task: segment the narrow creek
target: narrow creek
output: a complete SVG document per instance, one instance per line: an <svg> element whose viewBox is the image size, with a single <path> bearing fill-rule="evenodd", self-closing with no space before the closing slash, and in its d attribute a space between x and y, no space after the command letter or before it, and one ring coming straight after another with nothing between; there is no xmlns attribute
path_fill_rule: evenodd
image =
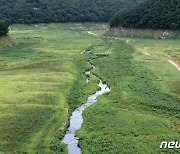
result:
<svg viewBox="0 0 180 154"><path fill-rule="evenodd" d="M100 90L95 92L95 93L89 96L86 102L79 107L74 110L71 117L70 118L70 125L66 132L66 133L62 141L63 143L67 144L68 152L68 154L81 154L82 152L79 146L78 145L78 139L75 135L76 131L80 129L83 122L83 118L82 114L85 109L93 104L97 101L98 96L99 96L105 93L110 92L110 89L107 84L104 84L100 78L99 81L98 85L100 88ZM91 72L94 68L95 70L95 66L88 62L89 66L90 64L92 68L90 71L86 71L85 74L91 74ZM89 80L87 77L86 81L89 82Z"/></svg>

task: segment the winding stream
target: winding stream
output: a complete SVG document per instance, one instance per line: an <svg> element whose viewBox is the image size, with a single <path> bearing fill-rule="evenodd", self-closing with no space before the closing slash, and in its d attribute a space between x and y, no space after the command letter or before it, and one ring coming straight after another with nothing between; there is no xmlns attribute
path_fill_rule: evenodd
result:
<svg viewBox="0 0 180 154"><path fill-rule="evenodd" d="M80 147L78 147L78 139L75 135L75 132L80 129L83 122L83 118L82 113L85 109L97 101L97 97L105 93L110 92L110 88L99 79L99 81L98 85L101 89L88 97L87 102L82 105L74 110L70 119L70 125L62 141L63 143L67 144L68 150L68 154L80 154L82 153ZM85 72L85 74L91 74L91 72L94 68L95 70L95 66L91 64L88 62L92 67L93 68L89 71ZM89 79L86 79L87 82L89 82Z"/></svg>

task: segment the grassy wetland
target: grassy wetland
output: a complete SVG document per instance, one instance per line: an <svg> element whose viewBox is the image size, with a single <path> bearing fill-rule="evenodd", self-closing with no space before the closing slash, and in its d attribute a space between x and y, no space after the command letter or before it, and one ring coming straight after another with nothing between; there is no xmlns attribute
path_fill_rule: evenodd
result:
<svg viewBox="0 0 180 154"><path fill-rule="evenodd" d="M103 38L103 24L40 24L36 25L11 25L10 36L0 38L0 128L0 153L67 153L66 145L60 143L62 138L68 125L68 119L72 111L86 100L88 96L97 90L97 76L107 83L112 91L99 97L97 103L86 109L83 114L84 120L82 127L77 133L79 140L79 144L84 154L98 154L105 153L109 154L130 153L179 153L178 149L159 149L161 141L180 141L180 111L179 102L180 72L169 60L179 65L179 52L180 50L179 39L162 39L119 37L117 40ZM96 66L92 73L90 82L87 85L84 72L89 69L88 61ZM89 34L88 31L91 31L102 37L97 37ZM88 51L81 55L81 52L91 45Z"/></svg>

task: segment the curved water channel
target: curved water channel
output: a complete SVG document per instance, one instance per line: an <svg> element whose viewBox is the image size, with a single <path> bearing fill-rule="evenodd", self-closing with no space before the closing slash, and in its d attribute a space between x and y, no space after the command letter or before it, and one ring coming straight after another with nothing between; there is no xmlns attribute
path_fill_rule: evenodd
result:
<svg viewBox="0 0 180 154"><path fill-rule="evenodd" d="M74 110L71 117L70 118L70 125L66 132L66 133L62 141L63 143L67 144L68 150L68 154L80 154L82 153L80 147L78 147L78 139L75 135L75 132L80 129L83 122L83 118L82 113L85 109L97 101L97 97L105 93L110 92L110 88L106 85L108 84L104 84L100 78L99 81L98 85L101 89L88 97L87 102L82 105ZM91 72L94 68L95 70L95 66L88 62L92 67L93 68L89 71L86 71L85 74L91 74ZM86 81L89 82L89 80L87 77Z"/></svg>

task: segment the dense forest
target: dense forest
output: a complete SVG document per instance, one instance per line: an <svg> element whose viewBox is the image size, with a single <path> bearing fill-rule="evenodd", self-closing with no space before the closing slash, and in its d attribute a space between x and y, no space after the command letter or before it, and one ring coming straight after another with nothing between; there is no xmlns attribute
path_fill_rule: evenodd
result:
<svg viewBox="0 0 180 154"><path fill-rule="evenodd" d="M128 6L136 4L141 2L145 0L0 0L0 19L6 19L10 24L13 23L39 23L62 22L105 22L109 20L116 12Z"/></svg>
<svg viewBox="0 0 180 154"><path fill-rule="evenodd" d="M8 23L4 21L1 21L0 19L0 36L6 35L8 33L9 29Z"/></svg>
<svg viewBox="0 0 180 154"><path fill-rule="evenodd" d="M120 26L130 28L143 28L158 29L156 28L163 29L179 29L180 27L180 11L179 7L180 5L180 1L178 0L149 0L147 1L141 3L141 4L125 9L122 10L117 14L110 20L110 26L112 27L116 27Z"/></svg>

